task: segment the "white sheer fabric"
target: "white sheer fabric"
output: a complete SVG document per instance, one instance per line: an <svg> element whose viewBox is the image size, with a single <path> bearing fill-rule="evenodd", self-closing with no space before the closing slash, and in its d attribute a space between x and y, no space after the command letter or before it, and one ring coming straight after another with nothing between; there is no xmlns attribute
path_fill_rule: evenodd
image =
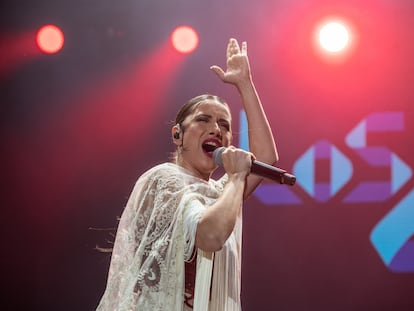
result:
<svg viewBox="0 0 414 311"><path fill-rule="evenodd" d="M185 270L184 261L189 262L194 254L194 246L197 223L202 214L220 195L227 180L226 175L218 181L211 180L207 182L190 175L186 170L172 163L164 163L149 170L138 179L122 215L118 228L111 260L106 290L96 310L103 311L163 310L187 310L183 302ZM226 311L239 311L241 307L240 299L241 235L242 224L240 215L234 231L222 249L215 253L207 253L200 250L196 250L197 261L194 304L193 310Z"/></svg>

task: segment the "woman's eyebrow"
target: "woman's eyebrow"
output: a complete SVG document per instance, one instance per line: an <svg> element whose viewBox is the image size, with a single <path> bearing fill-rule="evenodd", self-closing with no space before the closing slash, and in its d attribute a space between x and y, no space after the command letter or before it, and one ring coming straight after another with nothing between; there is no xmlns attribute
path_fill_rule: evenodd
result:
<svg viewBox="0 0 414 311"><path fill-rule="evenodd" d="M195 116L199 117L203 117L212 118L212 116L208 114L202 113Z"/></svg>
<svg viewBox="0 0 414 311"><path fill-rule="evenodd" d="M203 113L197 115L194 117L203 117L211 119L213 118L213 116L209 114ZM224 118L219 118L218 121L222 122L226 122L230 124L231 123L230 119Z"/></svg>

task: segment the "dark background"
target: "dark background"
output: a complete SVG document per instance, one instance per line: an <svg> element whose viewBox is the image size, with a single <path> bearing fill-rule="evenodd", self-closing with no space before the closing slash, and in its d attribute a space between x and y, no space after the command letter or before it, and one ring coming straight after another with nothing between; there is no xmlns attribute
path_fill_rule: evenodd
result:
<svg viewBox="0 0 414 311"><path fill-rule="evenodd" d="M1 183L2 211L2 310L94 310L104 290L110 255L95 251L96 245L110 247L111 235L137 177L154 164L167 161L174 148L171 142L170 129L177 110L187 99L205 92L218 94L230 101L234 117L235 144L238 140L240 101L235 88L221 82L208 68L214 64L225 66L225 48L229 37L246 40L255 83L272 126L281 157L278 166L290 171L305 151L319 140L328 140L351 160L354 170L352 178L337 194L325 202L319 202L306 193L299 182L291 190L303 202L299 204L263 204L254 195L244 206L243 279L243 310L414 310L414 271L394 272L384 264L369 239L372 228L414 187L411 178L396 194L381 202L343 203L344 197L362 180L388 180L390 171L368 167L345 142L346 135L361 121L374 112L403 111L405 119L404 130L397 133L383 133L369 137L368 143L388 147L410 167L414 167L412 143L414 102L413 20L414 4L409 0L347 1L251 1L237 0L217 1L161 0L5 1L0 4L0 79L2 163ZM314 47L312 34L316 24L323 18L332 14L342 16L353 25L355 38L353 49L341 62L328 62ZM65 32L65 45L60 53L48 56L35 51L34 38L36 30L48 22L58 25ZM173 28L183 24L191 25L199 32L200 42L196 52L185 55L176 53L168 41ZM318 166L318 176L327 179L329 167L327 163Z"/></svg>

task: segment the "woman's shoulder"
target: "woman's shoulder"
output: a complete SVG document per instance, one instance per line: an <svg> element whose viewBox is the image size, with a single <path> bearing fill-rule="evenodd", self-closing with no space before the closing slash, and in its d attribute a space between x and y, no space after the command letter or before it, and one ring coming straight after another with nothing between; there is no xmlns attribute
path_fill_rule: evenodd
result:
<svg viewBox="0 0 414 311"><path fill-rule="evenodd" d="M154 166L148 169L141 174L137 180L134 187L134 191L147 191L143 189L156 189L168 187L180 187L182 178L181 179L175 164L169 163L162 163Z"/></svg>
<svg viewBox="0 0 414 311"><path fill-rule="evenodd" d="M217 180L211 179L207 182L193 175L188 171L182 167L174 163L169 162L165 162L154 166L142 174L140 178L141 181L146 180L150 180L157 183L174 183L178 184L182 186L189 185L197 185L203 188L212 188L217 190L222 191L228 179L226 174Z"/></svg>
<svg viewBox="0 0 414 311"><path fill-rule="evenodd" d="M173 163L166 162L154 166L146 171L143 175L144 177L145 175L152 176L167 177L172 175L181 174L182 172L179 166Z"/></svg>
<svg viewBox="0 0 414 311"><path fill-rule="evenodd" d="M167 181L171 182L176 181L180 183L192 183L196 182L197 178L188 173L185 169L173 163L165 162L154 166L142 174L140 178L142 180L148 180L148 179L159 182L167 182Z"/></svg>

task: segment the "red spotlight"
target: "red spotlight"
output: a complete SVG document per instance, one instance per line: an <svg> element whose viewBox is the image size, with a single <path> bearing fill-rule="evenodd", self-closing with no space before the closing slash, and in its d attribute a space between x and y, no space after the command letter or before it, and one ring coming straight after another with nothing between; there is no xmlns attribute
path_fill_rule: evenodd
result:
<svg viewBox="0 0 414 311"><path fill-rule="evenodd" d="M54 25L46 25L41 27L37 33L36 38L36 42L38 46L41 51L47 54L53 54L58 52L62 49L64 42L64 35L60 28Z"/></svg>
<svg viewBox="0 0 414 311"><path fill-rule="evenodd" d="M191 27L187 26L178 26L173 32L171 36L171 41L173 46L178 52L182 53L187 54L192 52L197 48L199 40L197 32Z"/></svg>

